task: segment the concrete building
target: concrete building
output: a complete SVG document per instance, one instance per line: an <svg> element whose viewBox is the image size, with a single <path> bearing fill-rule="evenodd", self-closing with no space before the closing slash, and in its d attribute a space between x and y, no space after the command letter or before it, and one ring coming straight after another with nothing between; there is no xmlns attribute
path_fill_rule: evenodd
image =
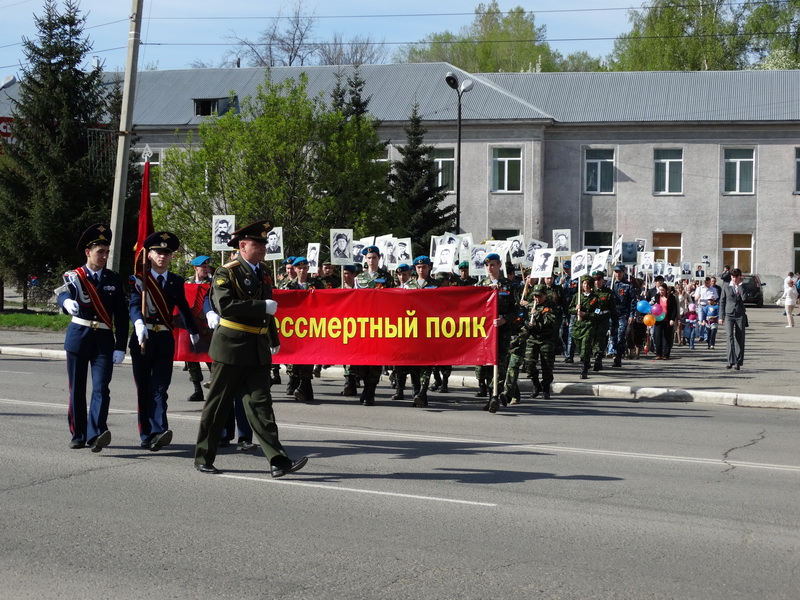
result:
<svg viewBox="0 0 800 600"><path fill-rule="evenodd" d="M455 168L457 95L444 81L448 71L475 85L463 95L461 226L478 240L520 234L552 243L553 229L570 229L573 249L608 250L620 234L628 242L640 237L663 261L705 264L706 273L717 273L725 263L765 277L776 294L787 270L800 271L800 71L593 73L522 73L470 74L445 63L366 65L360 68L372 114L382 122L380 135L391 142L387 159L399 159L394 145L404 143L403 129L415 101L427 129L426 142L435 145L443 182L453 185ZM254 93L265 77L262 69L197 69L139 72L134 119L139 146L149 145L155 152L184 140L211 111L237 110L238 100ZM338 66L272 68L271 76L274 81L307 75L309 93L330 96ZM0 92L0 118L10 113L5 92Z"/></svg>

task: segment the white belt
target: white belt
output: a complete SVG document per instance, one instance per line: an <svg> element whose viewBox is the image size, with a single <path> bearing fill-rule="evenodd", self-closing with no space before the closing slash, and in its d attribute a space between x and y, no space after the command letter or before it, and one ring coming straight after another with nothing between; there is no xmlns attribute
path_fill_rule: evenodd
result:
<svg viewBox="0 0 800 600"><path fill-rule="evenodd" d="M146 328L155 332L165 331L170 330L168 329L170 328L165 325L161 324L157 324L147 323Z"/></svg>
<svg viewBox="0 0 800 600"><path fill-rule="evenodd" d="M71 320L72 322L82 326L89 327L93 329L100 329L111 330L105 323L98 321L82 319L74 315Z"/></svg>

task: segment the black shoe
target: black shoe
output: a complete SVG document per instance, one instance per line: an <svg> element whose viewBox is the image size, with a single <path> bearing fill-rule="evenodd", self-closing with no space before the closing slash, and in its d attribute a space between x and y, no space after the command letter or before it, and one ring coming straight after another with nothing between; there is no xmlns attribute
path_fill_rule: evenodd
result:
<svg viewBox="0 0 800 600"><path fill-rule="evenodd" d="M533 379L535 380L532 380L533 386L533 390L531 394L531 398L538 398L542 391L542 387L538 380Z"/></svg>
<svg viewBox="0 0 800 600"><path fill-rule="evenodd" d="M370 398L366 398L360 402L365 406L374 406L375 402L374 397L368 397Z"/></svg>
<svg viewBox="0 0 800 600"><path fill-rule="evenodd" d="M419 408L424 408L428 406L427 396L421 392L413 397L413 406Z"/></svg>
<svg viewBox="0 0 800 600"><path fill-rule="evenodd" d="M321 376L321 367L322 366L319 365L315 366L312 372L313 376L316 378L320 378Z"/></svg>
<svg viewBox="0 0 800 600"><path fill-rule="evenodd" d="M500 405L498 398L494 397L493 396L488 404L488 412L493 414L497 412L499 408L499 403Z"/></svg>
<svg viewBox="0 0 800 600"><path fill-rule="evenodd" d="M734 366L731 364L727 364L726 367L726 369L730 369Z"/></svg>
<svg viewBox="0 0 800 600"><path fill-rule="evenodd" d="M402 389L398 389L395 393L391 398L393 400L403 400L405 399L404 392Z"/></svg>
<svg viewBox="0 0 800 600"><path fill-rule="evenodd" d="M586 372L582 372L580 376L581 379L588 379L588 373Z"/></svg>
<svg viewBox="0 0 800 600"><path fill-rule="evenodd" d="M86 443L82 441L71 441L69 444L69 448L72 449L81 449L86 447Z"/></svg>
<svg viewBox="0 0 800 600"><path fill-rule="evenodd" d="M303 457L296 461L292 461L286 458L285 461L271 466L271 474L273 478L281 477L289 473L298 471L306 465L308 461L308 457Z"/></svg>
<svg viewBox="0 0 800 600"><path fill-rule="evenodd" d="M439 382L434 382L434 383L430 388L429 387L430 391L436 392L440 390L442 384Z"/></svg>
<svg viewBox="0 0 800 600"><path fill-rule="evenodd" d="M448 384L447 382L443 382L441 386L438 390L439 393L449 393L449 389Z"/></svg>
<svg viewBox="0 0 800 600"><path fill-rule="evenodd" d="M111 441L111 434L108 429L101 434L97 436L91 445L91 451L95 453L101 452L103 448L109 445Z"/></svg>
<svg viewBox="0 0 800 600"><path fill-rule="evenodd" d="M740 365L735 365L735 370L739 371L740 369Z"/></svg>
<svg viewBox="0 0 800 600"><path fill-rule="evenodd" d="M238 444L237 451L240 452L248 452L256 450L258 448L257 444L245 440L241 440Z"/></svg>
<svg viewBox="0 0 800 600"><path fill-rule="evenodd" d="M504 393L500 393L498 397L498 399L502 405L503 407L508 406L509 400L508 401L508 396Z"/></svg>
<svg viewBox="0 0 800 600"><path fill-rule="evenodd" d="M545 390L543 393L543 399L548 400L552 397L551 396L549 391Z"/></svg>
<svg viewBox="0 0 800 600"><path fill-rule="evenodd" d="M199 472L205 474L219 474L223 472L216 468L212 465L204 464L199 464L195 463L195 469Z"/></svg>
<svg viewBox="0 0 800 600"><path fill-rule="evenodd" d="M173 433L171 430L167 430L160 434L156 434L153 438L149 446L150 451L155 452L168 445L172 441Z"/></svg>
<svg viewBox="0 0 800 600"><path fill-rule="evenodd" d="M569 357L568 357L564 359L564 363L574 363L574 359Z"/></svg>
<svg viewBox="0 0 800 600"><path fill-rule="evenodd" d="M615 356L612 366L615 367L621 367L622 365L622 361L620 356Z"/></svg>
<svg viewBox="0 0 800 600"><path fill-rule="evenodd" d="M479 389L477 393L476 392L475 397L487 397L488 395L488 387L484 384L479 384Z"/></svg>
<svg viewBox="0 0 800 600"><path fill-rule="evenodd" d="M191 394L187 399L188 402L203 402L204 400L204 396L202 390L198 390Z"/></svg>
<svg viewBox="0 0 800 600"><path fill-rule="evenodd" d="M230 440L226 439L221 439L218 444L218 448L226 448L230 446Z"/></svg>

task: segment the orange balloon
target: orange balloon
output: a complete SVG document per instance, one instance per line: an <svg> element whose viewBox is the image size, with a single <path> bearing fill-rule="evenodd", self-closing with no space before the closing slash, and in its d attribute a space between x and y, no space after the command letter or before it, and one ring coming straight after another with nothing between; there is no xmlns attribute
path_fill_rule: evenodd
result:
<svg viewBox="0 0 800 600"><path fill-rule="evenodd" d="M651 314L648 314L644 315L643 320L644 324L649 327L654 325L656 321L656 318Z"/></svg>

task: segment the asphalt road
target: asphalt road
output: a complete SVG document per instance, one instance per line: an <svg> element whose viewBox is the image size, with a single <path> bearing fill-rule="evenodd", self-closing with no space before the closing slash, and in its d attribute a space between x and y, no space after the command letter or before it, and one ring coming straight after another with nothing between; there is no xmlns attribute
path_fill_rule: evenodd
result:
<svg viewBox="0 0 800 600"><path fill-rule="evenodd" d="M491 415L480 410L481 402L467 395L432 396L429 410L389 401L386 386L380 388L378 407L368 408L338 396L339 380L315 380L319 402L302 406L277 393L276 412L284 443L294 457L311 457L305 470L277 481L270 478L264 457L222 450L215 464L226 473L213 477L194 472L191 458L201 406L184 401L191 389L186 374L176 369L170 411L174 443L158 454L138 448L130 366L115 366L111 416L112 445L99 454L68 449L65 363L6 356L0 358L0 487L3 507L0 534L0 587L4 598L394 598L796 598L800 572L798 494L800 487L800 411L673 403L638 403L570 396L526 402Z"/></svg>

